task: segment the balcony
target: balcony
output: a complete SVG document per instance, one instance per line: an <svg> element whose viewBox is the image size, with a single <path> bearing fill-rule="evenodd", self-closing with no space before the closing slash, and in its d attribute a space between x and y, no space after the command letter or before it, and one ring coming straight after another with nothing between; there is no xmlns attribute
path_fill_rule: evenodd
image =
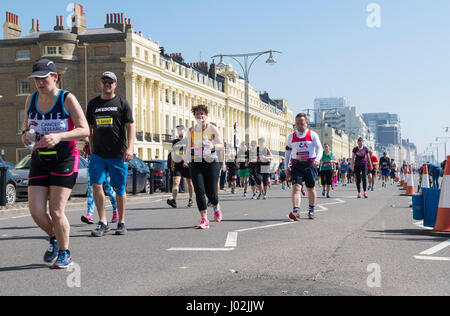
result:
<svg viewBox="0 0 450 316"><path fill-rule="evenodd" d="M154 134L153 137L153 141L159 143L160 141L160 134Z"/></svg>
<svg viewBox="0 0 450 316"><path fill-rule="evenodd" d="M139 141L143 141L143 132L137 132L136 135L136 140Z"/></svg>
<svg viewBox="0 0 450 316"><path fill-rule="evenodd" d="M163 142L170 143L172 142L172 135L168 134L164 134L163 137Z"/></svg>
<svg viewBox="0 0 450 316"><path fill-rule="evenodd" d="M150 133L146 133L145 135L145 139L147 142L151 142L152 140L152 134Z"/></svg>

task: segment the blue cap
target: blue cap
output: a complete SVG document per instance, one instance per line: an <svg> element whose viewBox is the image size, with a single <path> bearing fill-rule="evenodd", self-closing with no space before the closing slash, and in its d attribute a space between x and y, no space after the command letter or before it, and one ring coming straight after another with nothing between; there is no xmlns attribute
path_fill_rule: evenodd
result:
<svg viewBox="0 0 450 316"><path fill-rule="evenodd" d="M56 66L53 61L52 61L48 59L41 59L33 65L33 71L31 75L27 78L45 78L51 74L55 74L57 73Z"/></svg>

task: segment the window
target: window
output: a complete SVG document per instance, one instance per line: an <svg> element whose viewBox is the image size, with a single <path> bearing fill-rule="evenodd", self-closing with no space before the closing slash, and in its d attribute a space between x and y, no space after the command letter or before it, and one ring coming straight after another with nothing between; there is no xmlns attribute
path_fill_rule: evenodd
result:
<svg viewBox="0 0 450 316"><path fill-rule="evenodd" d="M23 109L19 110L17 110L17 134L21 134L22 133L23 125L25 118L25 110Z"/></svg>
<svg viewBox="0 0 450 316"><path fill-rule="evenodd" d="M31 93L31 88L30 81L28 80L19 79L18 81L17 79L17 95L27 95Z"/></svg>
<svg viewBox="0 0 450 316"><path fill-rule="evenodd" d="M138 47L136 47L136 58L140 58L140 48Z"/></svg>
<svg viewBox="0 0 450 316"><path fill-rule="evenodd" d="M44 49L44 57L45 55L50 56L55 56L62 55L62 47L56 46L46 46Z"/></svg>
<svg viewBox="0 0 450 316"><path fill-rule="evenodd" d="M173 91L172 96L172 102L175 106L176 104L176 93L177 92Z"/></svg>
<svg viewBox="0 0 450 316"><path fill-rule="evenodd" d="M20 50L22 51L17 51L16 55L16 59L19 60L30 60L30 51L28 50Z"/></svg>

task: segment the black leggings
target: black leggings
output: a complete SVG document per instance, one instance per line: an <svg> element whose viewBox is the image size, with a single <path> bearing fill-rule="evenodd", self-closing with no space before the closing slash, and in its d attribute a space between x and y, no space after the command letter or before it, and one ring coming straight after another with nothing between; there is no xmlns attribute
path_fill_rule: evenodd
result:
<svg viewBox="0 0 450 316"><path fill-rule="evenodd" d="M359 194L361 191L361 181L362 179L364 193L365 192L367 191L367 166L355 166L354 171L356 178L356 184L358 192Z"/></svg>
<svg viewBox="0 0 450 316"><path fill-rule="evenodd" d="M220 166L219 162L214 162L210 163L206 162L194 162L190 164L192 180L196 196L196 200L199 211L207 210L207 202L205 197L205 193L208 199L212 205L217 205L219 201L217 190L217 187L219 178Z"/></svg>

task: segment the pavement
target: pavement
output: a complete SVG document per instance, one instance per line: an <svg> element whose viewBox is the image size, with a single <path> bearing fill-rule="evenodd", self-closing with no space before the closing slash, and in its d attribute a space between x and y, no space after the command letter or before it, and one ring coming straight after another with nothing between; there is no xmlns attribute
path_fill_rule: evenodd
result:
<svg viewBox="0 0 450 316"><path fill-rule="evenodd" d="M283 191L279 185L271 187L268 200L243 199L241 191L233 195L227 192L219 194L224 218L221 223L214 223L210 211L211 229L202 231L195 228L200 218L196 207L188 208L186 195L177 201L179 206L176 210L166 205L166 195L129 198L126 222L128 229L127 236L114 236L115 223L111 232L101 238L89 237L95 226L81 223L80 218L84 211L81 201L67 206L67 216L71 225L70 247L75 265L68 271L54 271L42 262L42 258L48 244L46 237L27 213L0 215L0 295L163 295L186 296L289 296L340 295L370 296L399 295L450 295L450 236L435 235L412 219L411 200L395 185L384 188L378 183L367 199L357 199L355 185L339 186L332 192L330 200L322 197L319 188L316 220L308 220L305 212L300 222L291 222L287 216L291 209L290 190ZM303 197L303 210L308 202Z"/></svg>

